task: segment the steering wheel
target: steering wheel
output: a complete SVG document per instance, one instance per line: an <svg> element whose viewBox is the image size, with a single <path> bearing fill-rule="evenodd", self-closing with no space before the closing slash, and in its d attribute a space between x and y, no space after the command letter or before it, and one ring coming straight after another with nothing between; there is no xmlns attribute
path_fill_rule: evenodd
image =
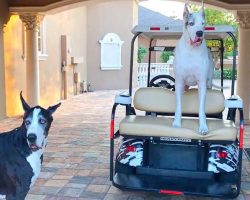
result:
<svg viewBox="0 0 250 200"><path fill-rule="evenodd" d="M159 75L155 77L150 81L149 86L152 87L157 87L166 88L172 91L175 91L175 80L172 76L168 75Z"/></svg>

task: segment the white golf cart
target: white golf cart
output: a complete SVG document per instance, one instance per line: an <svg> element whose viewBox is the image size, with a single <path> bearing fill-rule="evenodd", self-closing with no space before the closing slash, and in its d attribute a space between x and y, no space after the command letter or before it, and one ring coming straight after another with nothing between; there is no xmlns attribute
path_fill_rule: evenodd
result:
<svg viewBox="0 0 250 200"><path fill-rule="evenodd" d="M183 26L136 26L132 31L134 35L131 45L130 78L129 83L129 95L116 95L112 111L110 134L110 179L117 188L129 190L140 190L172 195L192 195L233 198L240 193L243 143L243 102L238 96L234 95L236 63L236 40L234 34L234 28L230 26L210 26L205 29L206 40L215 40L219 45L221 71L223 72L224 41L226 37L231 37L234 43L233 68L233 76L231 86L231 98L225 99L222 89L208 89L206 97L206 111L209 133L203 136L198 133L198 89L190 89L184 92L182 103L183 115L181 128L173 128L172 124L175 108L174 78L166 74L157 76L152 78L150 74L151 68L151 52L156 51L168 51L174 48L153 46L153 40L160 39L180 39L183 30ZM139 34L150 39L149 54L148 76L147 87L137 89L134 94L132 90L134 54L134 43ZM126 107L126 118L119 122L119 130L114 130L116 108L119 104ZM118 148L114 147L114 140L119 138L123 142ZM136 110L145 111L145 115L137 115ZM236 110L238 110L240 119L236 122ZM221 73L221 86L223 86L223 73Z"/></svg>

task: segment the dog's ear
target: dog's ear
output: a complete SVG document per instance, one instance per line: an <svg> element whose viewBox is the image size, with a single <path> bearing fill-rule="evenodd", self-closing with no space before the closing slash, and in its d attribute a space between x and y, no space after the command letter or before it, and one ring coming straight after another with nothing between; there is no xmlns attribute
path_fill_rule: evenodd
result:
<svg viewBox="0 0 250 200"><path fill-rule="evenodd" d="M53 106L48 107L47 111L50 113L51 116L57 109L61 104L62 103L59 103Z"/></svg>
<svg viewBox="0 0 250 200"><path fill-rule="evenodd" d="M200 11L201 14L204 19L205 19L205 15L204 4L203 0L202 1L202 5Z"/></svg>
<svg viewBox="0 0 250 200"><path fill-rule="evenodd" d="M22 105L24 111L27 112L29 109L30 111L30 106L27 104L22 95L22 90L20 93L20 98Z"/></svg>
<svg viewBox="0 0 250 200"><path fill-rule="evenodd" d="M185 3L184 9L183 16L184 21L187 21L189 16L190 10L189 12L189 7L190 7L188 3Z"/></svg>

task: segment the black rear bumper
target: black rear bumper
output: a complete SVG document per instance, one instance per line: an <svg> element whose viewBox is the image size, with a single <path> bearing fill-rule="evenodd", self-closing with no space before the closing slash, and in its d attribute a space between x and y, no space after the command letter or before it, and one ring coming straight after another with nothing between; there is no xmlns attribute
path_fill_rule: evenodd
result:
<svg viewBox="0 0 250 200"><path fill-rule="evenodd" d="M120 189L125 190L135 190L142 191L153 192L171 195L188 195L207 196L223 198L234 198L238 196L240 190L237 186L237 181L235 184L227 182L220 182L213 180L209 180L205 177L202 179L197 179L178 177L172 177L160 176L131 174L119 173L115 173L113 181L113 185Z"/></svg>

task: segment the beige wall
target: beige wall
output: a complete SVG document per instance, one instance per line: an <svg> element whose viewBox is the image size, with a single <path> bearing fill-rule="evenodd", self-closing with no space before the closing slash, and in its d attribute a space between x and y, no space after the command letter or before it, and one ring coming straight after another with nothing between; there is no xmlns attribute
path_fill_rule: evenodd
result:
<svg viewBox="0 0 250 200"><path fill-rule="evenodd" d="M41 100L42 104L47 105L52 103L61 99L62 80L61 65L62 65L61 58L61 35L65 35L69 36L71 56L82 57L84 58L84 63L79 64L73 68L73 66L68 66L67 76L68 84L68 92L69 96L73 96L73 70L80 73L80 80L82 81L87 79L86 50L86 45L87 41L86 36L86 8L82 6L81 7L62 12L57 14L51 15L46 16L44 20L46 29L46 41L47 47L46 47L48 56L45 61L40 61L40 76L41 96Z"/></svg>
<svg viewBox="0 0 250 200"><path fill-rule="evenodd" d="M83 57L83 63L74 66L68 66L68 86L69 94L73 95L73 70L80 73L80 81L90 82L93 90L108 89L124 89L128 88L129 76L130 50L131 40L133 36L131 32L132 28L137 24L138 16L137 0L106 1L96 0L90 3L73 8L71 6L63 11L44 16L44 20L46 36L46 54L48 55L45 60L39 62L40 80L40 94L41 98L40 105L46 107L54 103L62 98L62 75L61 68L62 64L61 59L61 35L67 35L70 39L70 48L71 56L79 57ZM7 111L7 116L12 116L19 115L23 113L19 98L20 91L23 91L25 98L26 94L26 65L25 61L22 57L23 54L22 23L18 16L13 16L6 26L4 37L5 51L5 73L0 73L5 76ZM122 47L122 69L115 71L102 71L100 68L100 45L99 41L109 32L117 33L124 43ZM0 94L0 103L4 104L5 96ZM137 45L136 41L135 48L135 62L136 64ZM136 66L134 69L134 84L136 81ZM1 84L3 88L0 92L4 93L4 84ZM1 112L5 112L0 110L0 118Z"/></svg>
<svg viewBox="0 0 250 200"><path fill-rule="evenodd" d="M80 64L75 67L75 71L80 72L81 75L80 80L86 80L87 71L86 66L86 8L82 6L78 8L72 9L53 15L49 15L44 18L45 23L46 41L46 52L48 56L45 60L39 62L40 78L40 93L41 99L40 104L45 107L55 103L56 102L61 99L62 84L61 63L61 35L67 35L71 37L70 47L72 56L84 57L84 63ZM5 29L4 39L5 49L4 48L5 54L6 97L7 107L7 115L10 116L18 115L23 113L19 98L20 91L24 91L24 98L26 91L26 64L22 57L23 40L22 39L22 23L18 16L12 16ZM68 81L69 79L69 93L73 95L73 66L69 66Z"/></svg>
<svg viewBox="0 0 250 200"><path fill-rule="evenodd" d="M20 20L18 16L12 15L10 19L5 28L4 39L5 64L5 74L6 96L6 104L7 116L11 116L18 115L23 113L22 107L19 99L19 95L20 91L23 91L25 97L26 89L26 67L25 62L22 58L23 53L22 48L23 48L22 39L22 28Z"/></svg>
<svg viewBox="0 0 250 200"><path fill-rule="evenodd" d="M100 3L96 4L92 4L88 6L87 17L87 32L88 40L87 47L88 51L87 53L88 77L88 81L91 85L94 90L109 89L121 89L128 88L130 55L130 46L132 35L131 31L134 25L137 24L137 3L132 0L121 0L119 1L113 1L107 2L95 1ZM100 67L100 46L99 41L108 33L116 33L124 43L122 47L122 66L122 70L102 71Z"/></svg>
<svg viewBox="0 0 250 200"><path fill-rule="evenodd" d="M7 1L5 0L1 0L0 3L0 42L0 119L4 118L6 115L6 101L5 78L4 59L4 48L3 29L5 23L6 25L9 15Z"/></svg>
<svg viewBox="0 0 250 200"><path fill-rule="evenodd" d="M139 37L138 42L139 46L138 44L139 48L140 46L144 46L147 50L147 54L145 54L145 56L142 61L142 63L148 63L149 57L149 51L150 39L140 36ZM151 62L154 63L156 62L156 56L154 52L152 55L151 53ZM155 43L153 40L153 45L155 45Z"/></svg>
<svg viewBox="0 0 250 200"><path fill-rule="evenodd" d="M177 42L176 40L157 40L155 43L153 40L153 47L154 45L158 46L162 46L175 47ZM152 52L151 57L151 62L154 63L160 63L162 62L160 56L161 56L161 52ZM139 46L141 45L147 48L147 50L148 50L150 42L151 41L147 38L143 37L139 37L139 42L138 40ZM148 53L147 53L142 61L142 62L147 63L149 58L148 59L149 55Z"/></svg>

